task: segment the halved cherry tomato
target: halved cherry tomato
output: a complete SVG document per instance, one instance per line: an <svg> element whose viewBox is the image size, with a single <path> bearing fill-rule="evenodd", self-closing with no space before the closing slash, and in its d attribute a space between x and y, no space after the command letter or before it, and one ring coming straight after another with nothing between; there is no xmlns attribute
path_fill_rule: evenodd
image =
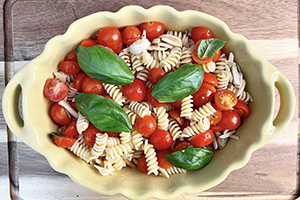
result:
<svg viewBox="0 0 300 200"><path fill-rule="evenodd" d="M123 85L122 88L123 95L128 99L136 101L142 101L146 96L147 88L145 82L136 78L130 85Z"/></svg>
<svg viewBox="0 0 300 200"><path fill-rule="evenodd" d="M219 59L220 55L221 51L221 50L219 50L217 51L213 57L206 57L203 59L201 59L198 57L197 50L200 44L201 40L198 40L200 41L196 41L198 42L196 43L192 52L192 57L195 62L199 64L206 64L212 61ZM219 51L220 51L219 53L218 51Z"/></svg>
<svg viewBox="0 0 300 200"><path fill-rule="evenodd" d="M112 49L115 53L119 53L122 49L123 47L123 43L121 34L119 30L115 27L103 27L105 28L101 28L98 32L97 39L99 44Z"/></svg>
<svg viewBox="0 0 300 200"><path fill-rule="evenodd" d="M122 34L122 38L124 43L128 46L129 46L136 41L142 37L141 32L138 27L134 26L128 26L123 30Z"/></svg>
<svg viewBox="0 0 300 200"><path fill-rule="evenodd" d="M145 29L146 33L146 37L151 41L156 38L157 38L164 33L165 27L165 25L163 23L155 21L150 21L152 22L145 22L139 25L139 27L142 34Z"/></svg>
<svg viewBox="0 0 300 200"><path fill-rule="evenodd" d="M151 115L147 115L142 118L137 119L134 125L135 129L140 133L145 136L149 136L149 135L153 134L153 133L156 129L156 121Z"/></svg>
<svg viewBox="0 0 300 200"><path fill-rule="evenodd" d="M72 123L68 125L68 126L64 131L62 134L64 136L69 137L73 137L77 135L78 133L76 126L76 122L78 121L73 121Z"/></svg>
<svg viewBox="0 0 300 200"><path fill-rule="evenodd" d="M148 73L148 78L151 83L155 85L160 79L166 75L166 73L163 69L159 68L151 68Z"/></svg>
<svg viewBox="0 0 300 200"><path fill-rule="evenodd" d="M229 110L235 106L237 104L238 100L235 94L231 91L226 89L222 89L222 90L217 91L214 97L214 101L217 107L224 111L225 110Z"/></svg>
<svg viewBox="0 0 300 200"><path fill-rule="evenodd" d="M156 129L153 134L151 134L149 141L153 146L155 149L160 150L165 150L169 149L172 145L174 141L172 136L168 131L160 129Z"/></svg>
<svg viewBox="0 0 300 200"><path fill-rule="evenodd" d="M71 123L72 122L69 118L66 112L65 108L57 103L54 103L52 107L50 113L51 117L55 123L56 122L58 124L63 125L67 125Z"/></svg>
<svg viewBox="0 0 300 200"><path fill-rule="evenodd" d="M77 62L71 61L63 61L59 63L59 68L65 73L69 75L72 75L78 73L80 70L80 68Z"/></svg>
<svg viewBox="0 0 300 200"><path fill-rule="evenodd" d="M200 40L203 39L209 39L214 37L214 36L210 29L200 26L195 26L197 27L193 27L191 32L191 36L194 42L195 43Z"/></svg>
<svg viewBox="0 0 300 200"><path fill-rule="evenodd" d="M213 131L207 130L209 131L206 131L197 135L190 140L190 143L192 146L201 148L206 145L208 145L213 142L214 135Z"/></svg>
<svg viewBox="0 0 300 200"><path fill-rule="evenodd" d="M63 136L59 137L54 135L52 135L52 137L54 141L55 144L60 147L65 148L71 147L76 141L76 138L71 137L67 137Z"/></svg>
<svg viewBox="0 0 300 200"><path fill-rule="evenodd" d="M162 168L167 169L173 166L170 162L168 162L164 156L165 155L171 154L173 152L170 150L162 150L164 151L160 151L156 154L158 165L158 166Z"/></svg>
<svg viewBox="0 0 300 200"><path fill-rule="evenodd" d="M177 151L186 149L188 146L192 146L191 145L189 142L185 141L179 143L173 148L173 152L176 152Z"/></svg>
<svg viewBox="0 0 300 200"><path fill-rule="evenodd" d="M181 126L182 126L185 120L184 118L180 116L180 113L181 111L177 109L172 109L174 110L169 111L169 115L175 119L180 125Z"/></svg>
<svg viewBox="0 0 300 200"><path fill-rule="evenodd" d="M247 105L247 104L242 101L238 100L238 101L234 108L235 108L236 112L240 115L241 118L247 118L249 115L249 109Z"/></svg>
<svg viewBox="0 0 300 200"><path fill-rule="evenodd" d="M106 94L106 90L104 88L103 83L95 79L90 77L91 76L86 76L83 80L81 86L81 88L84 93L92 93L100 95Z"/></svg>
<svg viewBox="0 0 300 200"><path fill-rule="evenodd" d="M158 100L154 98L150 92L151 92L153 88L149 88L147 91L146 97L150 104L157 107L163 106L165 104L167 103L162 102L164 103L159 102Z"/></svg>
<svg viewBox="0 0 300 200"><path fill-rule="evenodd" d="M238 113L234 110L227 110L222 112L222 118L218 124L217 125L217 126L221 126L222 128L232 130L236 129L240 126L241 122L241 119Z"/></svg>
<svg viewBox="0 0 300 200"><path fill-rule="evenodd" d="M84 143L89 147L93 147L94 144L97 136L95 135L98 133L102 133L102 131L98 129L91 123L90 123L88 128L84 131L82 133L84 136Z"/></svg>
<svg viewBox="0 0 300 200"><path fill-rule="evenodd" d="M217 76L215 76L211 73L206 73L205 71L204 75L203 82L206 82L214 86L215 87L219 86L218 85L218 81L216 77Z"/></svg>
<svg viewBox="0 0 300 200"><path fill-rule="evenodd" d="M82 91L81 85L83 81L83 79L88 75L85 73L81 73L77 75L76 76L73 82L74 86L76 89L76 90L80 92L81 91Z"/></svg>
<svg viewBox="0 0 300 200"><path fill-rule="evenodd" d="M120 132L105 132L107 133L109 137L118 137L120 134Z"/></svg>
<svg viewBox="0 0 300 200"><path fill-rule="evenodd" d="M77 62L77 55L75 50L70 51L65 57L64 60L67 61L72 61Z"/></svg>
<svg viewBox="0 0 300 200"><path fill-rule="evenodd" d="M146 158L143 154L142 156L140 156L137 163L137 167L139 170L140 171L144 173L148 173L149 169L148 171L147 161L146 163Z"/></svg>
<svg viewBox="0 0 300 200"><path fill-rule="evenodd" d="M211 61L215 62L218 61L221 55L221 49L217 51L213 57L213 60Z"/></svg>
<svg viewBox="0 0 300 200"><path fill-rule="evenodd" d="M193 98L193 102L196 107L200 107L204 105L209 102L211 102L215 99L214 98L216 92L216 88L212 85L204 81L198 90L198 91L193 94L192 93Z"/></svg>
<svg viewBox="0 0 300 200"><path fill-rule="evenodd" d="M45 84L44 87L44 93L46 97L50 100L54 102L58 102L62 100L67 96L68 92L68 86L63 82L59 80L54 78L55 79L48 79Z"/></svg>
<svg viewBox="0 0 300 200"><path fill-rule="evenodd" d="M181 108L182 100L183 99L181 99L174 102L169 103L175 108L181 109L179 108Z"/></svg>
<svg viewBox="0 0 300 200"><path fill-rule="evenodd" d="M218 107L214 104L211 105L215 108L216 112L215 112L209 116L208 117L209 120L211 125L215 125L220 121L222 117L222 113L220 109L218 108L216 108Z"/></svg>
<svg viewBox="0 0 300 200"><path fill-rule="evenodd" d="M97 41L96 41L92 39L86 39L82 41L80 45L81 46L88 47L96 45L98 45Z"/></svg>

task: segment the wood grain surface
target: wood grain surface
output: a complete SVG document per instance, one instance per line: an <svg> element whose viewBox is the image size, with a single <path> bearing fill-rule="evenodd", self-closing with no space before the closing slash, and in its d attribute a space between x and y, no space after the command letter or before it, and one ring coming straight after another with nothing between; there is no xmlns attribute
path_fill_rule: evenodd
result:
<svg viewBox="0 0 300 200"><path fill-rule="evenodd" d="M249 162L243 167L230 173L226 180L215 187L203 192L195 194L182 194L174 199L296 199L299 195L299 149L298 126L299 113L298 108L299 84L298 69L298 1L294 0L283 1L279 0L268 1L252 0L239 0L234 2L223 0L202 1L198 0L181 1L177 0L165 0L163 4L168 5L180 11L192 9L212 15L224 21L233 32L242 34L248 39L256 52L276 67L288 78L294 89L297 101L297 107L292 121L280 135L253 153ZM14 2L11 12L13 13L14 57L17 72L26 63L41 53L46 42L55 35L64 33L73 21L89 14L100 11L110 11L114 12L127 5L140 5L146 8L156 5L162 4L160 0L142 1L123 0L119 1L109 0L87 0L83 1L77 0L19 0ZM55 171L50 167L45 158L40 155L21 142L18 142L20 196L24 199L115 199L119 200L127 198L120 195L106 196L92 192L76 184L68 177ZM0 199L9 199L8 157L7 146L6 125L1 111L0 116ZM0 62L0 91L2 96L4 88L4 62ZM4 45L0 45L0 61L4 61ZM2 44L4 36L0 33L0 43ZM279 95L275 99L279 107ZM4 1L0 0L2 6ZM0 13L4 13L1 8Z"/></svg>

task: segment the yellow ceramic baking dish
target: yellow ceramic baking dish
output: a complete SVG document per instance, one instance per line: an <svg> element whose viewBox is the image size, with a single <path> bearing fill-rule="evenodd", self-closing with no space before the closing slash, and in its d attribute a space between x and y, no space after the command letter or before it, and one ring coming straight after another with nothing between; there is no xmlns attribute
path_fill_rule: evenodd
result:
<svg viewBox="0 0 300 200"><path fill-rule="evenodd" d="M292 118L295 107L295 96L289 81L273 66L254 52L246 38L241 35L232 33L225 23L214 17L197 11L187 11L179 12L169 6L157 6L147 9L136 6L127 6L115 13L107 12L99 12L80 19L71 24L66 33L52 38L46 45L42 54L30 62L15 75L6 87L3 95L2 108L6 122L14 134L29 146L47 158L50 165L56 170L67 175L77 183L93 191L107 195L119 193L129 198L136 199L143 199L151 197L162 198L172 198L182 193L196 193L210 188L222 182L230 172L245 165L254 151L278 135L286 126ZM50 101L43 94L43 87L46 79L53 77L53 72L58 70L58 63L62 61L65 55L84 39L94 36L101 27L110 26L123 27L129 25L137 25L143 22L153 20L163 22L168 30L182 31L186 29L190 30L194 26L204 26L210 28L216 37L226 41L224 49L225 53L234 52L235 60L240 66L247 82L247 89L253 96L254 102L250 104L251 115L245 120L243 125L238 130L236 134L241 138L237 141L231 140L224 149L216 152L211 162L203 169L173 176L169 179L162 177L148 176L133 168L128 168L115 172L114 176L103 177L93 166L87 164L67 150L57 147L46 134L58 129L49 116ZM275 86L279 92L281 102L277 117L273 116L275 100ZM18 108L18 101L21 92L22 114Z"/></svg>

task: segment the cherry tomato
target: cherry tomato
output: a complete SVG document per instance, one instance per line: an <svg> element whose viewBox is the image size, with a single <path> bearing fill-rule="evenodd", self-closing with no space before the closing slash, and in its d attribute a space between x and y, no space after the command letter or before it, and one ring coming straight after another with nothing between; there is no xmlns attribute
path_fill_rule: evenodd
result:
<svg viewBox="0 0 300 200"><path fill-rule="evenodd" d="M205 71L204 75L203 82L206 82L216 87L218 86L218 81L216 77L217 76L215 76L211 73L206 73Z"/></svg>
<svg viewBox="0 0 300 200"><path fill-rule="evenodd" d="M86 39L82 41L80 45L81 46L88 47L96 45L98 45L98 44L95 40L91 39Z"/></svg>
<svg viewBox="0 0 300 200"><path fill-rule="evenodd" d="M97 39L99 44L112 49L115 53L119 53L122 49L123 47L123 43L121 34L119 30L115 27L104 27L106 28L101 28L98 32Z"/></svg>
<svg viewBox="0 0 300 200"><path fill-rule="evenodd" d="M109 137L118 137L120 133L121 132L105 132L107 133Z"/></svg>
<svg viewBox="0 0 300 200"><path fill-rule="evenodd" d="M157 107L163 106L165 104L167 103L162 102L162 103L160 102L152 96L150 92L151 92L153 88L149 88L147 91L146 97L150 104Z"/></svg>
<svg viewBox="0 0 300 200"><path fill-rule="evenodd" d="M238 100L235 94L231 91L226 89L222 89L222 90L217 91L214 97L214 101L217 107L224 111L224 110L228 110L232 108L237 104Z"/></svg>
<svg viewBox="0 0 300 200"><path fill-rule="evenodd" d="M67 61L72 61L77 62L77 55L75 50L70 51L65 57L64 60Z"/></svg>
<svg viewBox="0 0 300 200"><path fill-rule="evenodd" d="M176 152L177 151L186 149L189 145L190 146L192 145L188 142L186 141L182 141L184 142L181 142L174 147L173 152Z"/></svg>
<svg viewBox="0 0 300 200"><path fill-rule="evenodd" d="M84 131L82 133L84 136L84 143L89 147L93 147L94 144L96 139L96 134L98 133L102 133L102 131L101 131L95 127L92 123L90 123L88 128Z"/></svg>
<svg viewBox="0 0 300 200"><path fill-rule="evenodd" d="M134 26L128 26L123 30L122 34L122 38L124 43L128 46L129 46L136 41L142 37L141 34L141 32L138 27Z"/></svg>
<svg viewBox="0 0 300 200"><path fill-rule="evenodd" d="M175 119L180 125L181 126L182 126L185 120L184 118L180 116L180 113L181 111L177 109L172 109L174 110L169 111L169 115Z"/></svg>
<svg viewBox="0 0 300 200"><path fill-rule="evenodd" d="M59 63L59 67L65 74L72 75L78 73L80 70L80 68L77 62L71 61L63 61Z"/></svg>
<svg viewBox="0 0 300 200"><path fill-rule="evenodd" d="M215 54L212 58L210 57L206 57L202 59L199 58L197 52L198 47L200 44L201 40L199 40L195 45L193 50L192 53L192 57L195 62L199 64L206 64L214 60L218 60L219 58L220 57L221 50L218 50ZM219 51L220 51L219 53L218 51Z"/></svg>
<svg viewBox="0 0 300 200"><path fill-rule="evenodd" d="M103 96L103 97L113 100L112 97L106 94L101 96Z"/></svg>
<svg viewBox="0 0 300 200"><path fill-rule="evenodd" d="M165 150L169 149L172 145L174 141L172 136L168 131L160 129L156 129L153 134L151 134L149 141L153 146L155 149L160 150Z"/></svg>
<svg viewBox="0 0 300 200"><path fill-rule="evenodd" d="M100 95L105 94L106 94L106 92L104 88L103 83L95 79L90 77L91 76L86 76L83 80L81 86L82 91L85 93L92 93Z"/></svg>
<svg viewBox="0 0 300 200"><path fill-rule="evenodd" d="M190 144L195 147L199 147L200 148L206 145L208 145L213 142L214 135L213 131L207 130L209 131L206 131L197 135L190 140Z"/></svg>
<svg viewBox="0 0 300 200"><path fill-rule="evenodd" d="M70 104L75 111L78 112L78 109L77 109L75 101L74 102L72 101L71 100Z"/></svg>
<svg viewBox="0 0 300 200"><path fill-rule="evenodd" d="M68 126L64 131L62 134L64 136L69 137L73 137L77 135L78 133L76 126L76 122L78 121L73 121L72 123L68 125Z"/></svg>
<svg viewBox="0 0 300 200"><path fill-rule="evenodd" d="M123 95L128 99L136 101L141 101L145 98L147 90L146 83L138 79L134 79L134 81L129 85L123 85L122 88Z"/></svg>
<svg viewBox="0 0 300 200"><path fill-rule="evenodd" d="M223 127L225 129L233 130L238 128L239 127L241 123L241 119L238 113L234 110L227 110L222 112L222 118L218 124L216 125Z"/></svg>
<svg viewBox="0 0 300 200"><path fill-rule="evenodd" d="M183 99L181 99L174 102L169 103L175 108L181 109L179 108L181 108L182 100Z"/></svg>
<svg viewBox="0 0 300 200"><path fill-rule="evenodd" d="M209 129L215 132L222 132L226 129L222 127L217 124L213 125L211 125Z"/></svg>
<svg viewBox="0 0 300 200"><path fill-rule="evenodd" d="M147 115L142 118L137 119L134 125L136 130L140 133L145 136L149 136L149 135L153 134L153 133L156 129L156 121L151 115Z"/></svg>
<svg viewBox="0 0 300 200"><path fill-rule="evenodd" d="M208 117L211 125L215 125L220 121L222 117L222 113L220 109L215 106L217 105L213 104L211 105L215 108L216 112L215 112L209 116Z"/></svg>
<svg viewBox="0 0 300 200"><path fill-rule="evenodd" d="M241 118L247 118L249 115L249 109L247 105L247 104L242 101L238 100L238 101L234 108L235 108L235 111L239 114Z"/></svg>
<svg viewBox="0 0 300 200"><path fill-rule="evenodd" d="M193 27L191 32L191 36L194 42L195 43L200 40L203 39L210 39L214 37L213 34L210 29L204 28L206 27L196 26L198 27Z"/></svg>
<svg viewBox="0 0 300 200"><path fill-rule="evenodd" d="M188 118L186 121L185 119L183 126L182 124L182 129L186 128L186 127L190 126L190 122L191 122Z"/></svg>
<svg viewBox="0 0 300 200"><path fill-rule="evenodd" d="M209 102L211 102L215 99L214 98L216 92L216 88L212 85L206 82L203 82L201 86L198 90L198 91L193 94L193 102L196 107L200 107L204 105Z"/></svg>
<svg viewBox="0 0 300 200"><path fill-rule="evenodd" d="M150 21L152 22L145 22L141 24L140 25L139 27L142 34L145 29L146 32L146 37L151 41L156 38L157 38L164 33L165 25L163 23L155 21Z"/></svg>
<svg viewBox="0 0 300 200"><path fill-rule="evenodd" d="M58 102L62 100L67 96L68 92L68 86L63 82L57 79L48 79L45 84L44 87L44 93L46 97L50 100L54 102Z"/></svg>
<svg viewBox="0 0 300 200"><path fill-rule="evenodd" d="M76 141L76 138L70 137L66 137L62 136L60 137L53 135L52 136L53 139L55 144L60 147L65 148L71 147Z"/></svg>
<svg viewBox="0 0 300 200"><path fill-rule="evenodd" d="M65 108L57 103L54 103L52 107L50 113L51 117L54 121L55 122L58 124L63 125L67 125L71 123L72 122L67 115Z"/></svg>
<svg viewBox="0 0 300 200"><path fill-rule="evenodd" d="M163 69L159 68L151 68L148 73L148 78L151 83L155 85L160 79L166 75L166 73Z"/></svg>
<svg viewBox="0 0 300 200"><path fill-rule="evenodd" d="M74 86L76 89L76 90L80 92L81 91L82 91L81 85L83 81L83 79L88 75L84 73L81 73L77 75L76 76L73 82Z"/></svg>
<svg viewBox="0 0 300 200"><path fill-rule="evenodd" d="M149 169L148 171L147 161L146 163L146 158L143 154L142 156L140 156L137 163L137 167L139 170L140 171L144 173L148 173Z"/></svg>
<svg viewBox="0 0 300 200"><path fill-rule="evenodd" d="M213 57L213 60L211 61L215 62L218 61L221 55L221 49L217 51Z"/></svg>
<svg viewBox="0 0 300 200"><path fill-rule="evenodd" d="M167 169L173 166L170 162L168 162L164 156L165 155L171 154L173 152L170 150L162 150L164 151L160 151L156 154L158 165L158 166L162 168Z"/></svg>

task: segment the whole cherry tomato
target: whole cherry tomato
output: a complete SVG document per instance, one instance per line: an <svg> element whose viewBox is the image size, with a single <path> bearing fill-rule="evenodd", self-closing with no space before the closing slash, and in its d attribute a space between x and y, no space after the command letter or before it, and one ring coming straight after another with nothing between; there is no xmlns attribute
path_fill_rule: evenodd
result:
<svg viewBox="0 0 300 200"><path fill-rule="evenodd" d="M63 82L57 79L48 79L45 84L44 87L44 93L46 97L50 100L54 102L58 102L62 100L67 96L68 92L68 86Z"/></svg>
<svg viewBox="0 0 300 200"><path fill-rule="evenodd" d="M81 91L82 91L81 85L83 81L83 79L88 75L84 73L81 73L77 75L76 76L73 82L74 86L76 89L76 90L80 92Z"/></svg>
<svg viewBox="0 0 300 200"><path fill-rule="evenodd" d="M142 82L144 81L138 79L134 79L134 81L129 85L123 85L122 88L123 95L128 99L136 101L142 101L146 96L147 88L145 82Z"/></svg>
<svg viewBox="0 0 300 200"><path fill-rule="evenodd" d="M140 156L138 160L137 165L138 170L144 173L148 173L149 169L148 171L147 161L146 163L146 158L143 154L142 156Z"/></svg>
<svg viewBox="0 0 300 200"><path fill-rule="evenodd" d="M200 40L203 39L209 39L214 37L213 34L210 29L200 26L195 26L197 27L193 27L191 32L191 36L194 42L195 43Z"/></svg>
<svg viewBox="0 0 300 200"><path fill-rule="evenodd" d="M227 110L222 112L222 117L220 121L217 125L225 129L233 130L238 128L239 127L241 123L241 119L238 113L234 110Z"/></svg>
<svg viewBox="0 0 300 200"><path fill-rule="evenodd" d="M122 38L124 43L128 46L129 46L136 41L139 40L142 36L141 37L141 32L138 27L134 26L128 26L123 30L122 34Z"/></svg>
<svg viewBox="0 0 300 200"><path fill-rule="evenodd" d="M70 51L65 57L64 60L67 61L72 61L77 62L77 55L75 50Z"/></svg>
<svg viewBox="0 0 300 200"><path fill-rule="evenodd" d="M56 122L58 124L63 125L67 125L71 123L72 122L69 118L66 112L65 108L57 103L54 103L52 107L50 113L51 117L55 123Z"/></svg>
<svg viewBox="0 0 300 200"><path fill-rule="evenodd" d="M184 118L180 116L180 113L181 111L177 109L172 109L174 110L169 111L169 115L175 119L180 125L181 126L182 126L185 120Z"/></svg>
<svg viewBox="0 0 300 200"><path fill-rule="evenodd" d="M238 100L237 104L234 106L234 108L238 114L239 114L241 118L247 118L249 115L249 109L247 105L247 104L242 101Z"/></svg>
<svg viewBox="0 0 300 200"><path fill-rule="evenodd" d="M163 69L159 68L151 68L148 73L148 78L151 83L155 85L160 79L166 75L166 73Z"/></svg>
<svg viewBox="0 0 300 200"><path fill-rule="evenodd" d="M213 131L207 130L209 131L206 131L197 135L190 140L190 143L192 146L201 148L206 145L208 145L213 142L214 135Z"/></svg>
<svg viewBox="0 0 300 200"><path fill-rule="evenodd" d="M186 141L183 141L179 143L173 148L173 152L176 152L177 151L186 149L189 145L190 146L192 145L190 143Z"/></svg>
<svg viewBox="0 0 300 200"><path fill-rule="evenodd" d="M221 52L221 50L218 50L213 57L206 57L202 59L198 57L197 50L201 42L201 40L199 40L195 45L192 52L192 57L195 62L199 64L206 64L212 61L217 60L219 59Z"/></svg>
<svg viewBox="0 0 300 200"><path fill-rule="evenodd" d="M64 136L69 137L73 137L77 135L78 133L76 126L76 122L78 121L73 121L72 123L68 125L68 126L64 131L62 134Z"/></svg>
<svg viewBox="0 0 300 200"><path fill-rule="evenodd" d="M211 102L215 99L214 98L216 92L216 88L212 85L204 81L198 90L198 91L193 94L192 93L193 98L193 102L195 106L200 107L204 105L209 102Z"/></svg>
<svg viewBox="0 0 300 200"><path fill-rule="evenodd" d="M120 52L121 51L123 47L123 43L121 34L119 30L115 27L104 27L106 28L101 28L98 32L97 39L99 44L112 49L116 54Z"/></svg>
<svg viewBox="0 0 300 200"><path fill-rule="evenodd" d="M134 125L135 129L140 133L145 136L149 136L149 135L153 134L153 133L156 129L156 121L151 115L147 115L142 118L137 119Z"/></svg>
<svg viewBox="0 0 300 200"><path fill-rule="evenodd" d="M150 92L151 92L153 88L149 88L147 91L146 97L150 104L157 107L163 106L165 104L167 103L162 103L160 102L152 96Z"/></svg>
<svg viewBox="0 0 300 200"><path fill-rule="evenodd" d="M218 81L216 77L217 76L215 76L211 73L205 73L207 72L204 73L203 82L206 82L216 87L218 86Z"/></svg>
<svg viewBox="0 0 300 200"><path fill-rule="evenodd" d="M182 104L182 99L178 100L174 102L169 103L175 108L176 108L180 109Z"/></svg>
<svg viewBox="0 0 300 200"><path fill-rule="evenodd" d="M146 32L146 37L151 41L156 38L157 38L164 33L165 27L165 25L163 23L155 21L150 21L152 22L145 22L141 24L140 25L139 27L142 34L145 29Z"/></svg>
<svg viewBox="0 0 300 200"><path fill-rule="evenodd" d="M156 155L158 164L158 166L162 168L167 169L173 166L170 162L168 162L164 156L165 155L171 154L173 152L170 150L161 150L163 151L159 151Z"/></svg>
<svg viewBox="0 0 300 200"><path fill-rule="evenodd" d="M98 45L97 41L96 41L92 39L86 39L82 41L80 45L81 46L88 47L96 45Z"/></svg>
<svg viewBox="0 0 300 200"><path fill-rule="evenodd" d="M120 134L120 132L105 132L107 133L109 137L118 137Z"/></svg>
<svg viewBox="0 0 300 200"><path fill-rule="evenodd" d="M215 132L222 132L226 129L217 124L213 124L215 125L211 125L209 129Z"/></svg>
<svg viewBox="0 0 300 200"><path fill-rule="evenodd" d="M77 62L71 61L63 61L59 63L59 67L65 74L72 75L78 73L80 70L80 68Z"/></svg>
<svg viewBox="0 0 300 200"><path fill-rule="evenodd" d="M225 110L229 110L235 106L237 104L238 100L235 94L231 91L226 89L222 89L222 90L217 91L214 97L214 101L217 107L224 111Z"/></svg>
<svg viewBox="0 0 300 200"><path fill-rule="evenodd" d="M104 88L103 83L95 79L90 77L91 76L86 76L83 80L82 79L81 88L84 93L92 93L100 95L105 94L106 94L106 92Z"/></svg>
<svg viewBox="0 0 300 200"><path fill-rule="evenodd" d="M76 141L76 138L70 137L60 136L60 137L53 135L52 136L52 137L54 141L55 144L60 147L65 148L71 147Z"/></svg>
<svg viewBox="0 0 300 200"><path fill-rule="evenodd" d="M153 146L155 149L160 150L165 150L169 149L172 145L174 141L172 136L168 131L160 129L156 129L153 134L151 134L149 141Z"/></svg>
<svg viewBox="0 0 300 200"><path fill-rule="evenodd" d="M97 136L95 135L98 133L102 133L102 131L98 129L91 123L90 123L88 128L84 131L82 133L84 136L84 143L89 147L93 147L94 144Z"/></svg>

